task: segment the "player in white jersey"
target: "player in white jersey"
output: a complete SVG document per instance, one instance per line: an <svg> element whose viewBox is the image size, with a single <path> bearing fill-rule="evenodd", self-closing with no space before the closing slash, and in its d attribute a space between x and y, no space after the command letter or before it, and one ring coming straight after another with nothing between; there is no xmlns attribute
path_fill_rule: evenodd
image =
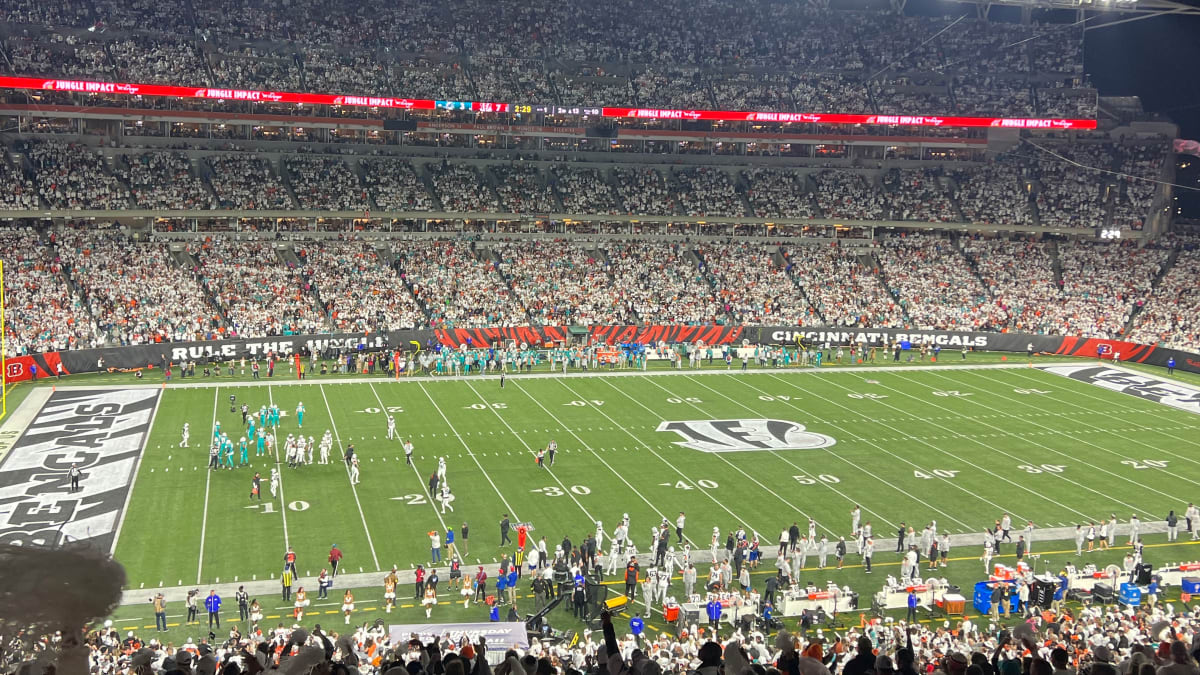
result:
<svg viewBox="0 0 1200 675"><path fill-rule="evenodd" d="M359 475L360 477L359 461L357 457L354 457L350 467L350 481L352 485L356 485L360 483Z"/></svg>
<svg viewBox="0 0 1200 675"><path fill-rule="evenodd" d="M320 450L320 464L329 464L329 458L331 447L328 436L322 439Z"/></svg>
<svg viewBox="0 0 1200 675"><path fill-rule="evenodd" d="M393 440L395 436L395 422L394 417L389 415L387 425L387 440Z"/></svg>
<svg viewBox="0 0 1200 675"><path fill-rule="evenodd" d="M272 498L276 497L280 478L277 467L271 467L270 486L270 490Z"/></svg>
<svg viewBox="0 0 1200 675"><path fill-rule="evenodd" d="M710 547L710 552L712 557L712 561L715 562L718 560L718 552L720 545L720 532L718 527L714 526L711 538Z"/></svg>
<svg viewBox="0 0 1200 675"><path fill-rule="evenodd" d="M439 457L437 471L437 475L439 484L444 484L446 479L446 464L445 457Z"/></svg>
<svg viewBox="0 0 1200 675"><path fill-rule="evenodd" d="M455 510L451 505L455 498L446 484L442 484L440 491L439 501L442 507L442 514L446 513L447 509L451 512Z"/></svg>
<svg viewBox="0 0 1200 675"><path fill-rule="evenodd" d="M296 442L297 450L297 463L301 465L306 463L308 446L306 438L302 435L299 435Z"/></svg>
<svg viewBox="0 0 1200 675"><path fill-rule="evenodd" d="M313 462L313 453L316 448L316 444L314 438L309 435L307 445L307 456L306 463L311 465Z"/></svg>
<svg viewBox="0 0 1200 675"><path fill-rule="evenodd" d="M285 458L286 462L289 467L296 467L296 446L294 438L290 434L285 440Z"/></svg>
<svg viewBox="0 0 1200 675"><path fill-rule="evenodd" d="M182 434L181 441L178 447L183 448L189 447L189 443L190 431L189 424L185 422L182 429Z"/></svg>
<svg viewBox="0 0 1200 675"><path fill-rule="evenodd" d="M596 546L597 550L602 550L604 538L606 533L604 532L602 521L596 521L595 537Z"/></svg>

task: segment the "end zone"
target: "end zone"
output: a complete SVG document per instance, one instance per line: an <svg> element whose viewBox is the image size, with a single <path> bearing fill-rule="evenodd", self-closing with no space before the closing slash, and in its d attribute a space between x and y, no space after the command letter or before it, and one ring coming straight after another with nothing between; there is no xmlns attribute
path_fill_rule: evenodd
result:
<svg viewBox="0 0 1200 675"><path fill-rule="evenodd" d="M1200 415L1200 389L1185 384L1106 364L1068 365L1039 366L1040 370L1114 391L1131 395L1188 412Z"/></svg>
<svg viewBox="0 0 1200 675"><path fill-rule="evenodd" d="M160 389L121 389L91 390L63 389L52 392L0 462L0 542L55 546L68 540L86 541L106 551L112 550L160 399ZM73 463L81 470L80 490L72 492L68 473Z"/></svg>

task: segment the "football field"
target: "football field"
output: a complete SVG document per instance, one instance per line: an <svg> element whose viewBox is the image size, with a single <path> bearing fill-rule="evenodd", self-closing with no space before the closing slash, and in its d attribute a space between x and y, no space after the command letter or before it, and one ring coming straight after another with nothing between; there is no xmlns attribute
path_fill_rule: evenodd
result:
<svg viewBox="0 0 1200 675"><path fill-rule="evenodd" d="M344 551L347 572L407 569L431 559L429 532L470 525L467 563L490 563L498 554L500 518L529 523L553 547L566 534L577 544L601 520L609 533L628 512L633 542L645 552L653 524L687 513L686 537L699 549L708 549L713 528L757 531L769 551L783 528L811 517L831 540L850 534L850 511L857 503L879 537L891 537L902 520L919 529L932 520L951 534L980 532L1006 512L1019 524L1032 519L1038 528L1060 527L1117 516L1123 524L1136 512L1144 522L1159 522L1171 508L1180 514L1200 484L1200 418L1189 412L1031 368L938 366L873 370L727 372L574 377L510 375L502 389L496 376L395 381L219 383L166 387L161 395L114 549L133 589L277 578L287 546L295 548L301 577L317 574L332 543ZM209 437L216 422L235 439L244 431L237 408L276 404L283 412L276 452L233 470L207 471ZM303 433L319 440L328 428L335 438L330 464L289 468L282 462L282 439L299 431L295 409L304 405ZM454 510L443 514L427 488L439 457L446 457ZM280 467L280 495L251 501L251 476ZM414 465L406 465L400 440L386 440L387 415L394 416L400 437L414 442ZM554 439L560 448L552 469L538 468L533 453ZM352 443L360 460L361 481L353 486L341 454ZM191 448L178 448L183 423L191 427Z"/></svg>

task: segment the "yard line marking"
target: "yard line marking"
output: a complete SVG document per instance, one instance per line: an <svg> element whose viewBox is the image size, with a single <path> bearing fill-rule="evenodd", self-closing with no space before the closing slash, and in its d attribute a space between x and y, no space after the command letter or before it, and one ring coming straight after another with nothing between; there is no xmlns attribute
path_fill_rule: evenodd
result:
<svg viewBox="0 0 1200 675"><path fill-rule="evenodd" d="M286 514L287 508L287 502L284 497L283 480L283 472L281 467L279 471L279 478L280 512L282 515L282 522L286 547L290 548L290 542L288 534ZM272 425L272 435L274 439L273 448L276 460L276 465L282 467L279 458L279 445L277 431L277 426ZM274 406L273 400L272 387L268 385L268 389L269 405Z"/></svg>
<svg viewBox="0 0 1200 675"><path fill-rule="evenodd" d="M702 383L689 377L688 380L742 407L756 415L761 414L752 408L732 398L717 390L713 389ZM847 495L831 485L822 481L817 481L823 486L840 495L850 503L857 506L859 504L851 499ZM868 513L873 515L884 523L892 527L898 526L881 514L870 509L863 509ZM823 448L828 455L849 465L857 468L855 464L838 455L828 448ZM781 459L795 469L803 468L787 459L784 455L776 451L771 451L771 454ZM916 499L894 485L889 481L883 481L890 487L911 498ZM953 521L953 517L936 509L933 510ZM757 391L757 388L751 387Z"/></svg>
<svg viewBox="0 0 1200 675"><path fill-rule="evenodd" d="M966 438L972 442L987 448L998 454L1003 455L1014 461L1021 461L1020 458L977 439L968 437L955 430L914 413L908 412L883 400L878 400L880 404L916 420L929 423L957 436ZM1002 481L1027 492L1038 498L1051 503L1067 511L1073 512L1082 517L1091 518L1088 514L1068 506L1018 482L1011 480L980 465L975 463L976 468ZM919 399L900 390L881 384L876 385L900 395L905 398L910 398L926 406L931 406L952 414L953 410L940 405ZM940 453L957 458L954 454L923 441L919 441ZM1063 478L1076 486L1086 490L1102 494L1075 481ZM996 506L1003 512L1010 513L1019 519L1027 521L1031 519ZM847 391L852 391L840 384L834 383L835 386Z"/></svg>
<svg viewBox="0 0 1200 675"><path fill-rule="evenodd" d="M1200 442L1191 439L1170 434L1161 431L1165 428L1174 428L1180 430L1196 430L1195 426L1190 424L1179 427L1154 427L1145 425L1135 421L1130 421L1142 430L1147 430L1158 433L1188 444L1200 446ZM1174 409L1157 409L1162 408L1161 404L1145 401L1150 407L1143 412L1171 422L1179 422L1170 416L1161 413L1168 412ZM1072 388L1071 393L1077 393L1082 396L1108 404L1112 404L1086 390L1077 391ZM1110 414L1123 411L1104 410L1106 411L1084 411L1088 414ZM1189 462L1200 464L1200 461L1184 456L1172 455ZM1018 373L1023 379L1044 384L1036 378L1029 377L1022 373ZM1060 378L1066 382L1075 383L1077 382L1068 378ZM1085 383L1078 383L1082 386L1089 387L1093 386ZM1138 409L1131 411L1141 414L1142 410Z"/></svg>
<svg viewBox="0 0 1200 675"><path fill-rule="evenodd" d="M197 584L202 583L202 570L207 518L207 512L209 500L209 493L213 469L207 468L206 473L204 504L200 537L200 550L198 558ZM213 438L215 433L219 390L219 386L214 388L214 399L212 421L212 425L210 429L209 439L210 451Z"/></svg>
<svg viewBox="0 0 1200 675"><path fill-rule="evenodd" d="M519 382L513 384L519 389L562 427L564 431L572 436L586 449L592 451L593 455L636 495L661 517L667 519L666 515L661 511L649 500L645 496L642 491L636 489L618 472L566 424L550 411L536 398L521 386ZM685 540L696 546L696 542L692 541L685 533Z"/></svg>
<svg viewBox="0 0 1200 675"><path fill-rule="evenodd" d="M481 473L493 488L507 509L507 511L515 522L521 522L516 512L507 501L503 494L494 483L489 474L482 466L477 458L472 454L472 458L479 468ZM465 449L470 450L469 446L467 443L434 400L427 390L423 383L419 383L420 388L426 396L447 425L453 432Z"/></svg>
<svg viewBox="0 0 1200 675"><path fill-rule="evenodd" d="M1038 427L1047 430L1042 433L1046 436L1053 435L1066 437L1073 441L1085 444L1109 454L1128 460L1132 459L1129 455L1125 455L1096 444L1083 438L1077 437L1080 432L1064 431L1052 428L1049 426L1028 420L1027 424L1031 424ZM1082 461L1082 464L1089 466L1102 473L1107 473L1111 476L1119 480L1139 486L1139 488L1146 489L1168 498L1176 498L1165 492L1152 488L1139 480L1122 476L1120 474L1109 471L1102 467L1092 464L1092 462ZM1127 441L1131 441L1145 447L1177 457L1181 455L1174 454L1147 443L1143 443L1133 438L1127 438L1117 433L1121 430L1108 429L1104 430L1110 434L1123 438ZM1167 474L1173 478L1181 478L1194 485L1200 485L1199 483L1192 479L1188 478L1183 478L1178 472L1165 470L1165 468L1152 467L1155 471L1159 471ZM1030 407L1037 407L1024 400L1015 399L1008 395L994 392L989 392L1007 401L1012 401L1023 406ZM1033 442L1034 446L1038 446L1058 455L1065 456L1070 459L1076 459L1074 455L1067 454L1045 446L1041 443ZM972 399L970 404L993 410L997 409L977 400ZM989 381L1006 386L1006 383L997 380L993 380L989 377Z"/></svg>
<svg viewBox="0 0 1200 675"><path fill-rule="evenodd" d="M791 502L772 490L752 476L728 460L720 453L711 453L716 457L757 485L762 489L774 496L786 506L796 510L800 515L812 521L819 527L833 536L838 536L837 532L814 518ZM643 380L649 382L671 396L678 396L676 393L661 386L649 378L643 378ZM678 398L702 414L708 414L694 403L687 401L685 396ZM650 409L642 404L631 395L621 390L624 395L628 398L649 411Z"/></svg>
<svg viewBox="0 0 1200 675"><path fill-rule="evenodd" d="M590 523L597 521L592 515L580 502L572 491L551 471L547 467L546 471L562 489L564 493L568 495L584 513ZM488 407L498 419L527 450L536 455L536 451L520 436L516 433L508 423L499 413L495 408L488 406ZM468 386L483 403L487 403L486 399L474 388L473 384L468 381ZM511 451L506 454L511 455Z"/></svg>
<svg viewBox="0 0 1200 675"><path fill-rule="evenodd" d="M431 495L429 499L425 500L430 506L441 525L443 532L448 531L448 528L438 509L435 496ZM410 467L418 482L421 486L419 493L424 494L426 489L424 479L414 463ZM386 407L376 390L371 382L369 386L379 405L380 414L386 416ZM422 454L419 459L425 459Z"/></svg>
<svg viewBox="0 0 1200 675"><path fill-rule="evenodd" d="M1004 507L978 495L948 479L938 477L938 480L974 498L984 502L996 508L1001 512L1008 512ZM862 439L883 452L916 469L921 469L920 466L901 456L895 454L868 440ZM785 384L790 387L809 395L814 395L810 391L774 374L770 374L771 377ZM913 440L928 446L939 452L946 453L935 446L912 435L903 432L905 437L903 440ZM853 410L827 396L824 400L840 408L853 412ZM955 518L951 518L957 522L966 525L969 529L973 529L970 525ZM1020 518L1015 512L1010 512L1013 516ZM840 388L851 391L844 387Z"/></svg>
<svg viewBox="0 0 1200 675"><path fill-rule="evenodd" d="M648 450L664 464L680 476L692 483L696 483L696 481L684 473L656 452L652 446L643 441L627 429L622 428L623 431ZM744 524L750 522L727 508L724 503L717 499L706 489L698 489L697 492L703 494L738 522ZM581 400L589 400L573 389L562 380L557 382ZM616 420L612 418L605 412L592 404L593 408L612 423L617 426ZM770 532L772 528L766 528L762 531ZM600 378L600 381L608 383L607 379Z"/></svg>
<svg viewBox="0 0 1200 675"><path fill-rule="evenodd" d="M381 570L378 560L369 529L365 519L365 514L363 510L355 484L351 480L350 485L360 516L377 571ZM345 451L340 436L339 431L333 416L332 410L324 390L324 385L318 385L329 413L332 430L340 451L344 457ZM350 470L349 466L343 466L349 481L350 476ZM344 460L341 464L345 465Z"/></svg>

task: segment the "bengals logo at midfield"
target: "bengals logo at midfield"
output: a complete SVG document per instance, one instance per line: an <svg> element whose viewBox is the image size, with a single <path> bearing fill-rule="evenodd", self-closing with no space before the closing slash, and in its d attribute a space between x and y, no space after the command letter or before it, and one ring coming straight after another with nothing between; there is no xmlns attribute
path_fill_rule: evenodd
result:
<svg viewBox="0 0 1200 675"><path fill-rule="evenodd" d="M794 449L799 450L825 448L835 444L836 440L829 436L805 430L805 426L796 422L762 418L756 419L665 421L658 426L657 431L670 431L678 434L685 440L675 441L676 445L699 451L712 453Z"/></svg>

